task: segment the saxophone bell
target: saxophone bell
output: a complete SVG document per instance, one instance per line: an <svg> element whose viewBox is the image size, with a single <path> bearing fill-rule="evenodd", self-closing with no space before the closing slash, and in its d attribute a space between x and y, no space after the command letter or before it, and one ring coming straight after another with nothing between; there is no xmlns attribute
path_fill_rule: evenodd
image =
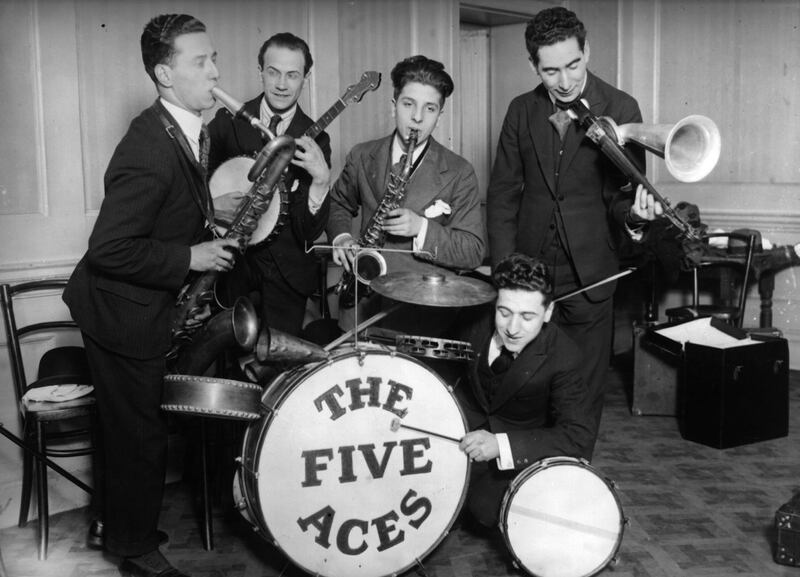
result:
<svg viewBox="0 0 800 577"><path fill-rule="evenodd" d="M355 256L352 264L354 273L357 280L368 287L372 280L387 273L387 266L385 258L376 249L365 249L358 252Z"/></svg>
<svg viewBox="0 0 800 577"><path fill-rule="evenodd" d="M197 375L203 375L220 353L231 347L236 347L247 352L252 351L257 342L260 325L254 306L247 297L239 297L231 308L223 310L214 315L204 326L199 333L187 346L180 350L173 367L173 372L180 374Z"/></svg>

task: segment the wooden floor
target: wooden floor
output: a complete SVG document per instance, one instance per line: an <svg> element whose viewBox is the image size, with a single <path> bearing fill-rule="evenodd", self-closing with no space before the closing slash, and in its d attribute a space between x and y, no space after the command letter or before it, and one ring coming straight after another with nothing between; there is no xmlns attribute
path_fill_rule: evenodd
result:
<svg viewBox="0 0 800 577"><path fill-rule="evenodd" d="M800 576L800 569L776 564L772 559L774 511L800 489L800 374L792 373L790 392L790 436L721 451L681 439L675 417L632 417L629 408L629 367L620 362L610 372L606 406L593 467L613 482L628 521L616 561L601 573L609 577L662 577L666 576L731 577ZM215 511L215 547L211 552L202 549L197 514L197 501L189 482L168 485L160 526L171 536L163 551L175 565L193 576L244 577L302 576L294 564L257 535L237 512L219 504ZM53 517L48 560L41 562L36 559L35 524L0 531L0 547L9 577L74 577L118 575L116 558L85 548L84 541L88 519L86 510L76 510ZM406 573L442 577L495 577L524 575L513 566L503 539L473 534L466 526L457 526L423 562L423 568Z"/></svg>

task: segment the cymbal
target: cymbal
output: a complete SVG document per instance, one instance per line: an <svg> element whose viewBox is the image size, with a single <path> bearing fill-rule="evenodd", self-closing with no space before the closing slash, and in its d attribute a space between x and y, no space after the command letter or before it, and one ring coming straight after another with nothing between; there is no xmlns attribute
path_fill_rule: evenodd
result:
<svg viewBox="0 0 800 577"><path fill-rule="evenodd" d="M496 291L493 286L485 282L474 278L447 273L431 272L406 271L391 273L377 277L371 281L370 286L374 291L386 297L402 302L426 306L443 307L474 306L488 302L496 298Z"/></svg>

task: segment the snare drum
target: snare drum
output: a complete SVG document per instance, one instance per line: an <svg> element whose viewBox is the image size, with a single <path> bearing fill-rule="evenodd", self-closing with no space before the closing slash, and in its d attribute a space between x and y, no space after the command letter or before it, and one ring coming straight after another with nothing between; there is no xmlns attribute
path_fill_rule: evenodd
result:
<svg viewBox="0 0 800 577"><path fill-rule="evenodd" d="M379 577L398 574L412 567L437 546L449 530L465 498L470 466L467 458L454 441L396 426L400 423L459 439L467 432L466 422L449 386L419 361L390 350L337 350L329 360L291 370L273 379L262 397L263 418L247 426L234 491L240 510L266 540L271 541L302 569L314 575Z"/></svg>
<svg viewBox="0 0 800 577"><path fill-rule="evenodd" d="M615 556L621 543L625 522L620 503L613 486L584 461L566 457L557 457L538 461L523 471L514 479L506 493L501 506L500 529L516 564L535 577L588 577L602 570Z"/></svg>

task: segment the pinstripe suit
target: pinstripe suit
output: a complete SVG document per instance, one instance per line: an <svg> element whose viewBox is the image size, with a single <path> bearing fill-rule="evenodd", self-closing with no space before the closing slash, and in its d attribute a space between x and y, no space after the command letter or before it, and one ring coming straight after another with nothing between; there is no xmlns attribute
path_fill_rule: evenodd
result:
<svg viewBox="0 0 800 577"><path fill-rule="evenodd" d="M63 296L82 332L90 362L105 446L96 463L97 507L105 519L105 548L118 555L135 556L156 549L159 540L156 533L165 477L167 436L166 418L159 408L165 367L164 354L170 345L170 330L176 297L190 268L190 246L205 238L203 215L194 191L204 189L204 173L194 159L187 157L159 120L159 111L180 131L159 101L135 118L111 158L105 176L105 197L89 241L88 251L76 267Z"/></svg>

